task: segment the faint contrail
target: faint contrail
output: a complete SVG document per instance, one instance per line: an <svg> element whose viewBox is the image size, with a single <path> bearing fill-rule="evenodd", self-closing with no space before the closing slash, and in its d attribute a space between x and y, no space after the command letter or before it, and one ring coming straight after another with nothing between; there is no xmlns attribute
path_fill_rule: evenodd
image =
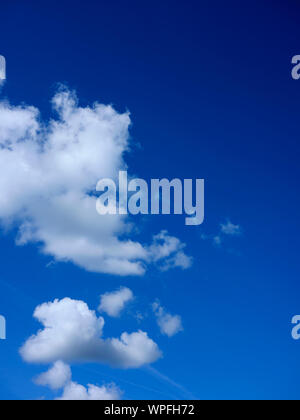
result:
<svg viewBox="0 0 300 420"><path fill-rule="evenodd" d="M166 397L166 393L156 389L140 384L126 380L123 379L119 377L114 376L110 374L104 373L97 369L84 366L80 366L80 369L87 371L89 371L105 377L110 378L110 380L112 380L117 384L121 382L128 385L138 388L143 390L161 395L165 398Z"/></svg>
<svg viewBox="0 0 300 420"><path fill-rule="evenodd" d="M180 391L186 399L194 400L196 399L194 395L187 390L181 385L177 383L171 379L167 376L161 373L156 369L150 366L149 365L146 369L149 373L167 383Z"/></svg>

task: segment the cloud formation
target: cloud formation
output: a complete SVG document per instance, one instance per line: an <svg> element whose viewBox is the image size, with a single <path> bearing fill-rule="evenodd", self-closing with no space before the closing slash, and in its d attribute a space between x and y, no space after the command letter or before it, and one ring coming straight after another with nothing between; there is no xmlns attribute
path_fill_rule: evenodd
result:
<svg viewBox="0 0 300 420"><path fill-rule="evenodd" d="M166 271L172 268L180 268L184 270L190 268L192 264L192 258L186 255L184 251L186 244L182 243L177 237L170 236L166 230L164 230L158 234L153 237L153 243L149 248L149 252L153 260L159 267L162 271Z"/></svg>
<svg viewBox="0 0 300 420"><path fill-rule="evenodd" d="M127 288L122 287L117 291L111 293L107 293L101 296L100 300L99 311L107 313L110 317L119 317L126 304L133 300L134 296L131 290Z"/></svg>
<svg viewBox="0 0 300 420"><path fill-rule="evenodd" d="M57 400L117 400L121 399L122 393L115 384L103 385L101 387L89 384L87 388L73 381L72 380L72 374L70 366L58 360L48 371L40 375L35 381L36 385L47 386L53 390L63 389L63 393L61 397L57 398Z"/></svg>
<svg viewBox="0 0 300 420"><path fill-rule="evenodd" d="M221 222L220 226L219 231L216 235L206 235L204 234L200 237L204 240L211 240L214 245L218 246L218 247L222 245L225 240L225 238L229 236L236 237L241 236L242 234L242 229L240 225L237 225L233 224L229 219L227 222L223 224Z"/></svg>
<svg viewBox="0 0 300 420"><path fill-rule="evenodd" d="M182 320L180 316L178 315L172 315L165 310L160 304L157 300L152 306L154 312L157 319L157 322L159 327L162 334L171 337L182 331L183 331Z"/></svg>
<svg viewBox="0 0 300 420"><path fill-rule="evenodd" d="M40 375L36 378L34 382L38 385L43 386L47 386L54 390L63 388L65 385L71 381L72 374L71 371L70 366L58 360L48 371Z"/></svg>
<svg viewBox="0 0 300 420"><path fill-rule="evenodd" d="M153 261L152 252L157 253L155 248L127 239L122 235L130 233L131 225L124 216L116 215L99 216L96 210L96 198L93 193L99 179L106 178L117 179L119 170L127 168L122 156L129 147L129 128L131 121L128 113L120 114L111 107L96 103L91 107L80 108L76 94L62 87L52 100L53 109L57 117L43 123L38 110L31 106L13 106L6 102L0 102L0 222L6 227L16 225L19 229L17 244L24 245L30 242L39 244L42 252L53 257L57 261L71 262L89 271L119 275L143 275L148 264ZM181 248L166 265L185 268L187 260Z"/></svg>
<svg viewBox="0 0 300 420"><path fill-rule="evenodd" d="M57 400L78 401L95 401L106 400L110 401L115 400L120 400L122 395L121 391L114 385L110 385L99 387L94 385L88 384L87 388L75 382L71 382L66 385L64 389L63 394L60 398L57 398Z"/></svg>
<svg viewBox="0 0 300 420"><path fill-rule="evenodd" d="M226 235L234 236L238 236L241 235L241 228L239 225L235 225L228 220L225 224L221 224L221 232Z"/></svg>
<svg viewBox="0 0 300 420"><path fill-rule="evenodd" d="M21 355L25 361L32 363L39 363L43 364L54 363L59 360L66 363L77 362L93 362L107 364L113 367L124 368L136 368L153 363L163 355L155 342L149 338L147 333L142 331L131 333L124 332L120 338L103 339L104 318L97 318L95 311L90 310L85 302L66 298L64 299L42 304L35 309L34 316L44 327L27 340L20 350Z"/></svg>

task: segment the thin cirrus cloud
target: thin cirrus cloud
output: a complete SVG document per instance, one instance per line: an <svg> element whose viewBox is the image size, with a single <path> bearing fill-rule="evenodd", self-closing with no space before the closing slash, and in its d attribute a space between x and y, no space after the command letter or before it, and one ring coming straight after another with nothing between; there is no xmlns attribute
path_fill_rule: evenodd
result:
<svg viewBox="0 0 300 420"><path fill-rule="evenodd" d="M44 364L54 363L59 360L65 363L92 362L106 364L112 367L125 369L141 367L153 363L163 356L155 342L149 338L147 332L139 331L130 334L125 332L118 338L112 338L106 339L102 338L105 320L101 317L97 318L95 311L91 310L85 302L67 298L43 304L37 307L33 316L43 325L43 329L39 330L36 335L31 336L20 349L20 353L25 362Z"/></svg>
<svg viewBox="0 0 300 420"><path fill-rule="evenodd" d="M98 310L107 314L112 317L119 317L122 311L129 302L133 301L134 297L133 293L130 289L125 287L121 287L120 289L114 292L108 293L103 294L100 298L100 304Z"/></svg>
<svg viewBox="0 0 300 420"><path fill-rule="evenodd" d="M129 128L131 121L128 113L120 114L111 107L96 103L91 107L80 108L76 95L65 88L61 88L52 100L52 105L57 118L43 122L38 109L31 106L13 106L6 102L0 102L0 187L2 192L0 198L0 221L6 228L13 224L18 226L17 245L24 245L31 242L41 244L43 253L52 256L56 261L71 262L89 271L123 276L144 274L149 264L157 265L161 270L179 267L186 270L191 264L191 259L184 252L184 245L177 239L163 232L159 240L155 236L152 244L145 244L129 239L124 239L124 233L128 237L132 225L125 216L99 216L96 210L96 197L92 194L99 179L104 178L116 179L120 170L127 167L122 156L129 148Z"/></svg>
<svg viewBox="0 0 300 420"><path fill-rule="evenodd" d="M104 385L100 387L95 385L88 384L87 388L73 381L72 380L72 374L70 366L58 360L48 371L40 375L35 381L36 384L42 386L48 386L50 389L55 390L63 389L63 393L61 397L55 399L60 400L120 400L122 396L122 393L118 387L114 384Z"/></svg>
<svg viewBox="0 0 300 420"><path fill-rule="evenodd" d="M162 334L169 336L167 337L172 337L182 331L183 331L182 318L178 315L172 315L165 310L166 309L162 307L158 301L151 306L156 317L158 325Z"/></svg>

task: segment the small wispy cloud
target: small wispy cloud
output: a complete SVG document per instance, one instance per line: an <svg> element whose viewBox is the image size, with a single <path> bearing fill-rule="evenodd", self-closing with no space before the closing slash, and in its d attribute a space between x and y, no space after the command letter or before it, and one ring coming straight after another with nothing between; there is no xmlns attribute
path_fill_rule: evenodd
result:
<svg viewBox="0 0 300 420"><path fill-rule="evenodd" d="M221 230L222 234L232 236L239 236L243 233L242 232L240 225L236 225L232 223L228 220L225 224L221 224Z"/></svg>
<svg viewBox="0 0 300 420"><path fill-rule="evenodd" d="M160 304L157 300L152 306L153 311L157 319L157 322L159 327L162 334L171 337L182 331L183 331L182 320L180 316L178 315L172 315L165 310Z"/></svg>
<svg viewBox="0 0 300 420"><path fill-rule="evenodd" d="M158 266L161 271L167 271L174 268L180 268L184 270L189 269L192 265L193 261L192 257L188 256L184 251L186 244L182 243L179 239L168 234L165 230L154 236L152 245L149 248L149 252L153 260Z"/></svg>
<svg viewBox="0 0 300 420"><path fill-rule="evenodd" d="M129 288L121 287L120 289L114 292L110 293L106 293L100 297L100 305L98 309L100 312L104 312L110 316L115 318L119 317L123 309L125 308L126 304L133 300L134 296L132 292Z"/></svg>
<svg viewBox="0 0 300 420"><path fill-rule="evenodd" d="M207 240L211 241L214 245L219 247L223 244L226 239L226 237L237 237L242 235L242 229L240 225L232 223L229 219L224 223L220 224L218 233L209 235L203 234L201 237L202 240Z"/></svg>

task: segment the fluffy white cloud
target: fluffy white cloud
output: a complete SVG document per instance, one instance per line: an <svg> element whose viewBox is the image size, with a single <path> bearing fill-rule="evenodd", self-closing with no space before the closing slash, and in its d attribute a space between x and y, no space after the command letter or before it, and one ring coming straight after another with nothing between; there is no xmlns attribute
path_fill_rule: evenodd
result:
<svg viewBox="0 0 300 420"><path fill-rule="evenodd" d="M123 234L128 234L131 225L124 216L99 216L96 210L96 197L92 194L99 179L104 178L116 179L120 170L126 168L122 156L129 146L129 134L130 118L128 113L120 114L111 107L96 103L91 107L82 108L78 104L76 95L62 87L53 99L52 104L57 117L47 122L43 122L36 108L28 106L12 106L6 102L0 102L0 222L7 227L11 224L17 225L19 229L17 244L24 245L30 242L38 243L45 254L50 255L56 260L71 262L89 271L120 275L144 275L147 266L153 259L151 252L159 252L154 248L123 238ZM176 266L184 268L189 264L181 249L178 256L170 260L165 266ZM176 248L180 249L180 241Z"/></svg>
<svg viewBox="0 0 300 420"><path fill-rule="evenodd" d="M103 339L104 318L97 318L95 311L90 310L85 302L67 298L43 304L37 307L33 316L42 324L44 328L28 339L20 350L21 355L25 361L33 363L52 363L58 360L65 362L96 362L122 368L137 368L154 362L162 356L157 344L148 337L147 333L140 331L129 334L124 332L119 339L115 338Z"/></svg>
<svg viewBox="0 0 300 420"><path fill-rule="evenodd" d="M169 337L171 337L182 331L183 331L182 320L180 316L176 315L172 315L165 311L165 309L158 303L160 302L155 302L152 307L157 319L157 322L160 328L162 334L166 335Z"/></svg>
<svg viewBox="0 0 300 420"><path fill-rule="evenodd" d="M117 291L111 293L107 293L101 296L100 301L99 311L107 313L110 317L119 317L121 312L124 308L126 304L134 299L134 296L132 292L129 288L122 287Z"/></svg>
<svg viewBox="0 0 300 420"><path fill-rule="evenodd" d="M71 381L72 374L71 371L70 366L58 360L48 371L40 375L35 379L35 384L43 386L47 386L54 390L63 388L65 385Z"/></svg>
<svg viewBox="0 0 300 420"><path fill-rule="evenodd" d="M122 394L115 384L104 385L100 387L89 384L87 388L73 381L72 380L72 374L70 366L58 360L48 371L40 375L35 381L36 385L47 386L54 390L63 389L63 395L56 400L119 400Z"/></svg>
<svg viewBox="0 0 300 420"><path fill-rule="evenodd" d="M57 400L66 400L71 401L73 400L78 401L82 400L83 401L88 401L95 400L93 401L108 400L120 400L122 395L120 391L115 385L111 385L99 387L94 385L90 385L86 388L83 386L74 382L70 382L64 389L63 394L60 398L57 398Z"/></svg>

